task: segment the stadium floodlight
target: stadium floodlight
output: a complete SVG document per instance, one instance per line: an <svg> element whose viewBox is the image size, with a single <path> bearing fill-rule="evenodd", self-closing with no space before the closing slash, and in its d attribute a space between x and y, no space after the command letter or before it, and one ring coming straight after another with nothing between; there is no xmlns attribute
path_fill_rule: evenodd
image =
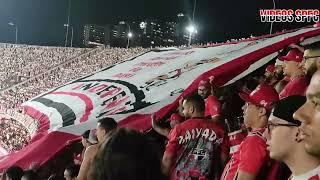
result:
<svg viewBox="0 0 320 180"><path fill-rule="evenodd" d="M11 22L9 22L8 25L16 27L15 28L15 44L19 43L18 42L18 27L15 23Z"/></svg>
<svg viewBox="0 0 320 180"><path fill-rule="evenodd" d="M71 38L70 47L74 46L73 45L73 40L74 36L73 38L74 31L73 30L73 26L70 26L70 24L64 24L64 27L70 28L69 27L71 28Z"/></svg>
<svg viewBox="0 0 320 180"><path fill-rule="evenodd" d="M182 13L180 13L176 16L180 17L184 17L184 14Z"/></svg>
<svg viewBox="0 0 320 180"><path fill-rule="evenodd" d="M140 26L141 29L145 29L147 24L146 22L142 22L141 21Z"/></svg>
<svg viewBox="0 0 320 180"><path fill-rule="evenodd" d="M120 21L119 24L124 25L126 24L128 28L127 43L127 48L129 48L130 42L130 38L132 37L131 28L128 22L127 24L125 21Z"/></svg>
<svg viewBox="0 0 320 180"><path fill-rule="evenodd" d="M192 45L191 44L192 39L192 35L193 33L197 33L197 31L195 25L192 24L187 27L186 28L186 29L189 33L189 37L188 46Z"/></svg>
<svg viewBox="0 0 320 180"><path fill-rule="evenodd" d="M197 30L196 29L194 25L190 25L186 28L189 33L193 33Z"/></svg>

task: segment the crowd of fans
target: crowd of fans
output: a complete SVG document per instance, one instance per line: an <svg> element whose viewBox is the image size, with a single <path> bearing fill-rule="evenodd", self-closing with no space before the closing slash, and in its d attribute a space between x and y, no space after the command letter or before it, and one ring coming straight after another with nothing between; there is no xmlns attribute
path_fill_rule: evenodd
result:
<svg viewBox="0 0 320 180"><path fill-rule="evenodd" d="M128 49L120 48L109 48L105 49L103 48L98 50L84 54L75 58L71 61L67 63L61 65L49 70L45 73L30 79L22 83L15 87L3 92L0 98L1 106L8 108L14 108L18 110L21 104L26 101L35 96L45 92L52 88L60 86L70 81L81 77L99 70L103 68L119 62L140 53L147 51L149 49L137 48L132 48Z"/></svg>
<svg viewBox="0 0 320 180"><path fill-rule="evenodd" d="M23 111L20 105L24 102L35 96L45 92L51 89L62 85L70 81L99 70L103 68L119 62L128 58L147 51L149 49L137 48L132 48L128 49L122 48L99 48L94 50L70 48L46 47L19 45L13 45L1 44L0 49L1 47L0 53L4 60L1 68L3 73L19 76L22 73L25 79L21 78L13 83L8 83L4 80L0 83L3 87L8 89L1 92L0 99L0 104L1 108L13 110L22 113ZM22 143L19 147L15 144L10 144L10 141L5 141L6 147L15 147L14 149L10 148L7 151L18 150L26 144ZM18 55L19 62L15 62L17 58L13 55ZM15 84L18 84L12 88L8 88ZM14 67L9 65L11 64L17 65ZM6 74L0 77L8 77ZM16 79L11 77L8 79ZM11 133L19 133L14 131ZM16 136L21 136L17 134Z"/></svg>
<svg viewBox="0 0 320 180"><path fill-rule="evenodd" d="M51 47L20 45L4 44L0 44L0 55L2 62L0 66L0 86L0 90L2 90L20 82L44 72L70 59L78 56L88 51L90 49L80 48L69 48Z"/></svg>
<svg viewBox="0 0 320 180"><path fill-rule="evenodd" d="M95 132L96 139L92 137L94 130L86 131L82 137L83 153L69 166L65 170L63 174L66 179L90 180L153 179L163 180L168 179L178 180L197 179L218 179L223 180L236 179L240 180L263 179L282 179L305 180L320 179L320 135L319 131L320 77L320 42L316 42L304 47L299 42L287 48L263 70L259 69L247 77L232 85L220 88L215 86L215 77L210 77L199 82L197 93L185 97L179 101L179 108L167 119L158 120L155 114L151 116L151 122L154 134L158 133L165 141L157 141L158 144L165 144L163 151L152 143L150 139L151 134L144 134L131 129L119 128L115 120L107 117L99 120ZM99 54L95 54L88 57L87 63L77 64L77 67L98 63L97 69L102 68L105 64L100 64L94 60L110 55L112 64L123 58L116 59L117 55L108 54L108 49ZM9 179L15 176L19 175L18 179L31 173L20 169L15 173L9 168L2 177ZM87 67L91 72L95 71L96 66ZM243 117L243 121L239 121L239 111ZM53 176L57 177L63 173L59 172ZM77 68L70 63L67 67ZM78 166L74 164L80 164L80 168L69 168ZM61 70L57 67L53 72ZM236 133L226 133L237 130ZM128 54L133 50L127 49ZM114 53L119 50L113 48Z"/></svg>
<svg viewBox="0 0 320 180"><path fill-rule="evenodd" d="M20 123L16 120L12 119L7 119L3 118L1 119L0 120L0 130L1 128L0 135L0 144L5 147L2 147L5 149L10 153L21 149L23 147L30 141L30 135L26 128Z"/></svg>

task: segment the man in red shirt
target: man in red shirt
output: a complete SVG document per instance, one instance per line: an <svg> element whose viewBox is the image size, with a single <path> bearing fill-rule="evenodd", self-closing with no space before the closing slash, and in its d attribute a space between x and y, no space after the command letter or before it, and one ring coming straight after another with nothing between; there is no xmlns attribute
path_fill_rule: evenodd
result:
<svg viewBox="0 0 320 180"><path fill-rule="evenodd" d="M221 114L221 104L216 97L211 94L213 93L212 86L209 81L203 80L202 79L199 83L198 88L198 93L205 101L205 117L206 117L213 120L214 121L219 121L219 118ZM214 79L210 80L213 81L213 80Z"/></svg>
<svg viewBox="0 0 320 180"><path fill-rule="evenodd" d="M303 53L297 49L291 49L286 56L283 56L279 58L284 61L284 67L283 72L284 70L284 75L290 77L290 81L288 83L280 93L279 96L280 99L293 95L298 95L305 96L305 92L308 85L308 81L306 77L302 67Z"/></svg>
<svg viewBox="0 0 320 180"><path fill-rule="evenodd" d="M301 128L302 133L301 137L304 142L304 147L307 152L312 155L317 156L320 160L320 130L319 132L320 126L320 70L317 70L312 77L309 87L307 89L306 94L307 100L304 105L299 108L294 114L295 119L301 122L300 130ZM309 175L309 179L320 179L320 166L313 170Z"/></svg>
<svg viewBox="0 0 320 180"><path fill-rule="evenodd" d="M179 113L173 113L170 117L169 121L170 123L170 127L172 128L168 128L162 127L161 126L157 124L157 120L156 119L155 114L152 114L151 116L151 120L152 128L159 134L163 136L168 137L170 130L176 126L178 124L182 122L183 122L184 118L179 115Z"/></svg>
<svg viewBox="0 0 320 180"><path fill-rule="evenodd" d="M183 102L183 113L187 120L177 125L170 131L168 144L167 144L165 152L163 156L162 165L162 170L165 175L170 176L171 179L176 180L174 179L184 180L193 178L206 180L216 176L217 171L216 167L220 164L220 156L222 156L222 152L227 153L222 148L222 143L224 139L224 131L216 122L208 120L204 118L205 104L203 98L199 95L195 95L186 98Z"/></svg>
<svg viewBox="0 0 320 180"><path fill-rule="evenodd" d="M241 180L250 180L257 179L266 178L267 174L269 177L269 158L268 153L266 149L266 139L262 135L267 125L268 118L271 108L272 103L278 100L278 95L274 88L268 85L264 84L260 84L256 89L249 94L245 93L239 93L240 96L246 103L243 108L244 120L245 125L252 130L251 131L241 144L237 152L235 152L231 159L225 167L221 180L232 180L236 179Z"/></svg>

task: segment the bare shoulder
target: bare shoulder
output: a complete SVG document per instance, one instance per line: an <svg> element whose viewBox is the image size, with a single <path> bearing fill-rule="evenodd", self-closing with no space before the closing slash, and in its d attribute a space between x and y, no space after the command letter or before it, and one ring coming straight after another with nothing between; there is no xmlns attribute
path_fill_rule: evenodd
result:
<svg viewBox="0 0 320 180"><path fill-rule="evenodd" d="M87 148L85 152L85 157L87 155L91 155L96 153L98 149L98 145L96 144L94 145L92 145Z"/></svg>

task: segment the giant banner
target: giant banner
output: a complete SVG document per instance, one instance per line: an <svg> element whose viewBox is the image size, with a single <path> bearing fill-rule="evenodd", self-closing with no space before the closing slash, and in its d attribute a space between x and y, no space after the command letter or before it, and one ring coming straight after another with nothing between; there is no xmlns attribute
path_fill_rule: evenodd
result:
<svg viewBox="0 0 320 180"><path fill-rule="evenodd" d="M45 132L49 129L49 133L19 152L0 160L0 170L15 162L24 166L29 162L36 161L43 165L50 157L46 158L32 153L37 152L42 143L44 138L54 139L55 143L51 145L47 143L47 152L57 152L68 139L61 137L74 137L89 129L95 128L98 119L108 116L117 120L120 126L125 126L141 130L145 130L151 127L150 118L150 113L157 113L158 118L164 117L177 108L178 99L196 91L198 83L203 79L214 76L216 85L221 86L232 83L242 78L275 58L280 50L292 43L298 42L302 36L308 43L320 40L320 28L308 27L284 33L256 38L240 42L229 43L211 47L197 48L180 50L175 48L156 49L102 70L76 80L38 96L24 103L23 106L28 114L38 120L40 125L39 132ZM60 134L67 134L72 136L64 136Z"/></svg>
<svg viewBox="0 0 320 180"><path fill-rule="evenodd" d="M295 36L314 31L316 28L307 28L269 38L262 38L254 40L212 47L181 50L173 48L170 48L151 51L95 73L69 83L63 86L41 95L23 104L27 111L30 115L37 118L41 122L42 128L53 130L60 130L77 134L81 134L85 129L94 127L97 120L106 116L113 117L119 122L135 114L148 114L156 112L165 106L174 102L181 93L191 85L199 77L208 72L212 71L220 85L222 85L235 78L241 78L257 68L262 66L276 56L279 49L276 44L290 37L295 41ZM213 71L222 68L223 71L219 73ZM137 128L144 128L145 123L141 121L142 125ZM140 119L135 119L133 123L137 124ZM248 58L241 61L241 58L246 57ZM85 126L73 127L82 124ZM271 51L258 51L271 49ZM248 70L250 66L255 67Z"/></svg>

